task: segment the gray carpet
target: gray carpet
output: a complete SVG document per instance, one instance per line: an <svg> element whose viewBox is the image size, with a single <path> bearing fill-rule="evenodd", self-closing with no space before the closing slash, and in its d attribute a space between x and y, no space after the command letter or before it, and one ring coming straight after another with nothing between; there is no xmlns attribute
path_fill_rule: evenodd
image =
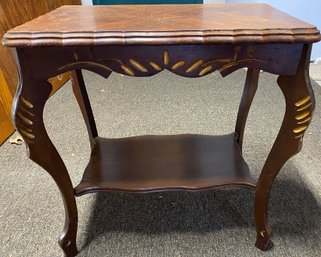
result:
<svg viewBox="0 0 321 257"><path fill-rule="evenodd" d="M203 193L157 193L142 195L111 193L92 194L77 198L79 213L78 245L81 252L79 256L142 256L147 257L238 256L321 256L321 149L319 137L321 131L320 120L321 87L313 83L318 103L314 120L306 135L302 152L290 160L282 170L273 188L270 204L270 218L274 233L273 237L274 247L268 252L263 253L254 247L256 235L252 212L254 192L248 189L214 190ZM200 79L186 79L164 72L151 78L130 78L114 74L107 80L86 71L85 76L100 135L107 137L121 137L146 134L171 134L184 133L223 134L233 131L245 74L243 69L223 79L216 73ZM25 147L5 144L0 149L1 170L0 207L0 257L24 256L63 256L57 241L63 226L64 211L58 191L51 178L40 168L27 158ZM49 134L63 157L74 184L78 183L89 158L90 149L85 127L69 83L49 100L45 112L45 121ZM275 83L276 77L262 72L258 92L250 113L244 141L244 154L254 176L257 177L279 128L284 112L284 101L281 92Z"/></svg>

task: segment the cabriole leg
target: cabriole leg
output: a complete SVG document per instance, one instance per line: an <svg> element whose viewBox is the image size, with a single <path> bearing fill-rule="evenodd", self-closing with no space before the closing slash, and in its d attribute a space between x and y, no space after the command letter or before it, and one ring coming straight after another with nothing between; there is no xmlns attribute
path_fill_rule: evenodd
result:
<svg viewBox="0 0 321 257"><path fill-rule="evenodd" d="M71 75L73 91L79 106L85 122L87 129L91 146L92 150L94 148L95 140L94 140L98 135L97 129L92 110L90 102L85 85L83 77L81 70L77 69L73 71L71 71Z"/></svg>
<svg viewBox="0 0 321 257"><path fill-rule="evenodd" d="M291 157L301 150L304 133L310 123L315 105L314 95L311 86L308 72L311 48L311 45L304 45L302 52L302 57L296 75L292 76L279 76L278 83L284 95L286 102L286 110L284 119L280 131L265 163L259 178L257 186L255 204L255 215L257 234L256 247L262 250L267 250L268 248L272 230L268 220L268 201L270 192L273 182L281 168L287 161Z"/></svg>
<svg viewBox="0 0 321 257"><path fill-rule="evenodd" d="M49 82L45 80L32 80L27 72L20 71L21 73L20 84L14 100L13 111L13 117L15 125L18 131L23 137L27 147L30 159L37 163L49 173L55 181L60 191L63 200L65 211L65 224L61 237L60 235L59 243L65 254L65 256L70 257L76 256L78 252L76 244L77 224L78 220L77 213L77 209L72 184L66 168L61 158L53 144L49 138L45 129L43 119L43 111L45 103L49 96L52 88Z"/></svg>
<svg viewBox="0 0 321 257"><path fill-rule="evenodd" d="M239 145L242 150L242 148L244 131L248 114L250 109L251 104L257 90L258 85L259 73L260 71L257 69L248 68L245 84L239 108L237 118L235 130L237 138L237 142Z"/></svg>

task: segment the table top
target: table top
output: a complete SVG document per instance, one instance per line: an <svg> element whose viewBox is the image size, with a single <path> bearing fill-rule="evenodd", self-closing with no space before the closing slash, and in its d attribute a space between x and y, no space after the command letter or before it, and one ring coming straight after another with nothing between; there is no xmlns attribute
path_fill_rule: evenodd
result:
<svg viewBox="0 0 321 257"><path fill-rule="evenodd" d="M297 19L266 4L224 4L210 5L203 4L199 5L134 5L112 6L63 6L49 13L15 28L9 31L4 37L3 43L8 46L15 47L21 47L41 45L104 45L117 44L121 45L132 44L197 44L220 43L243 43L247 42L256 43L284 42L293 43L312 43L320 40L320 32L312 25Z"/></svg>

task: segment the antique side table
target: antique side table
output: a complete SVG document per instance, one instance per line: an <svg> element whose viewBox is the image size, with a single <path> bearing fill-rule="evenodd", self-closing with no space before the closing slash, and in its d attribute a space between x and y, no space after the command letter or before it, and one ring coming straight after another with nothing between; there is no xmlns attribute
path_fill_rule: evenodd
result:
<svg viewBox="0 0 321 257"><path fill-rule="evenodd" d="M267 215L269 194L274 180L281 168L289 158L300 151L304 134L312 118L315 102L308 75L309 61L312 43L320 40L320 33L315 27L264 4L246 4L242 5L186 5L132 6L64 6L23 25L10 30L4 37L3 44L15 49L20 75L20 83L14 100L13 115L16 127L26 142L30 158L41 166L52 176L60 190L65 208L65 226L59 242L66 256L76 256L77 210L75 196L101 191L150 192L169 190L203 190L221 186L241 186L256 189L256 196L254 206L257 235L256 246L263 251L268 248L271 231ZM248 67L246 80L234 132L223 136L196 135L142 136L118 139L99 138L81 71L87 69L106 77L115 72L131 76L151 76L166 69L178 75L192 78L204 76L216 70L225 76L242 67ZM92 151L90 160L79 185L73 187L69 175L61 158L46 132L43 121L43 109L52 89L47 79L70 70L73 77L73 89L87 126ZM258 85L259 69L279 75L278 82L286 101L286 111L279 133L257 181L251 177L248 167L242 156L242 145L244 129L250 106Z"/></svg>

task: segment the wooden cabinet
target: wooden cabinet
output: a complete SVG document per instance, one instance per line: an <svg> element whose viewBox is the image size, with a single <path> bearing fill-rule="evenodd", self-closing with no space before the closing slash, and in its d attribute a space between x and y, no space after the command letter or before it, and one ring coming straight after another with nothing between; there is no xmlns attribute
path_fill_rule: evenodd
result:
<svg viewBox="0 0 321 257"><path fill-rule="evenodd" d="M0 69L0 144L6 140L11 134L14 130L13 124L11 123L9 110L7 108L11 106L12 100L12 96L8 88L5 84L5 82L2 71Z"/></svg>
<svg viewBox="0 0 321 257"><path fill-rule="evenodd" d="M73 4L80 4L81 0L8 0L4 1L0 1L0 39L2 42L3 35L8 30L24 23L48 12L62 5ZM0 145L13 133L14 129L10 117L12 100L18 84L18 75L13 55L10 49L0 45ZM54 78L49 81L53 84L54 92L62 86L68 78L67 73L58 78Z"/></svg>

